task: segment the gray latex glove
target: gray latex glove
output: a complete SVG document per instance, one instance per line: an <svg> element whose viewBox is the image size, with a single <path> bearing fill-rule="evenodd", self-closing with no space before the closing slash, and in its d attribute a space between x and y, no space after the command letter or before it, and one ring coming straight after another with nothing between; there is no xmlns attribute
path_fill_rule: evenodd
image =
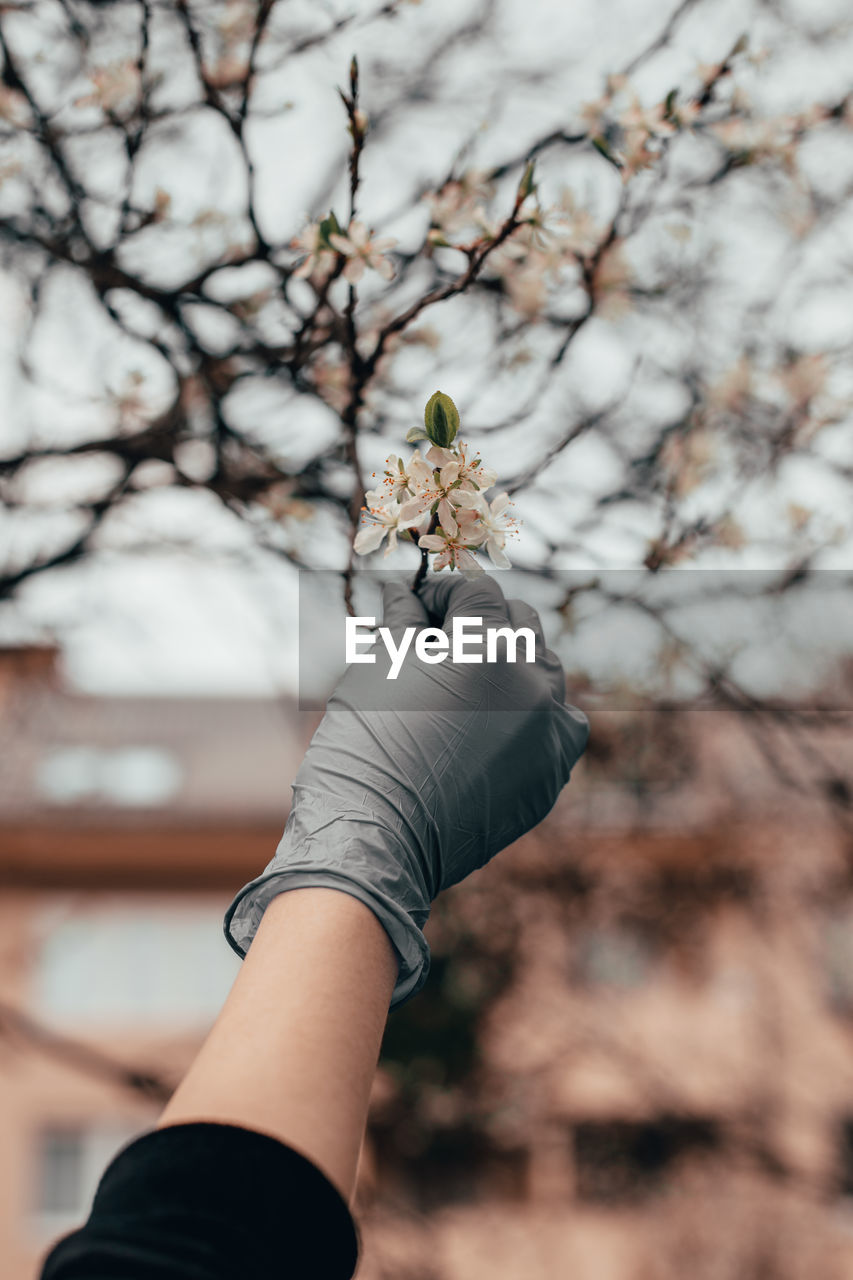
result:
<svg viewBox="0 0 853 1280"><path fill-rule="evenodd" d="M384 646L375 645L376 665L350 665L335 689L293 784L293 806L276 854L261 875L240 889L225 914L225 934L232 947L244 957L267 905L278 892L300 887L327 886L349 892L372 909L386 929L401 961L390 1008L395 1008L420 990L429 971L429 948L422 931L437 893L461 880L539 822L551 809L588 741L590 723L582 712L565 703L564 673L557 657L546 648L538 614L521 600L507 601L494 578L453 576L428 578L416 597L405 583L388 583L383 594L384 624L397 639L406 627L439 626L449 634L454 615L483 618L483 626L531 627L537 635L536 662L458 664L427 665L408 655L396 682L384 680L389 664Z"/></svg>

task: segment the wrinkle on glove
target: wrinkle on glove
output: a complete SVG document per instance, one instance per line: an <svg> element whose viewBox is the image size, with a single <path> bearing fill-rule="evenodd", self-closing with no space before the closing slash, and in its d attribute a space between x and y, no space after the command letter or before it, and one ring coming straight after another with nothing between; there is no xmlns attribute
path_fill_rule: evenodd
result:
<svg viewBox="0 0 853 1280"><path fill-rule="evenodd" d="M396 638L406 626L441 626L450 634L453 617L483 618L483 626L530 626L536 636L536 661L429 665L408 654L397 682L385 681L390 659L378 645L375 664L352 664L334 691L293 784L293 808L273 859L259 876L241 889L225 912L224 931L231 947L244 957L267 905L277 893L293 888L325 886L351 893L374 911L386 929L401 963L390 1007L396 1008L420 990L429 972L429 948L423 933L433 900L537 824L550 811L589 739L587 716L565 702L565 678L558 657L546 648L538 615L522 601L506 601L494 578L467 579L460 575L448 580L427 579L418 597L402 584L389 583L383 595L384 623Z"/></svg>

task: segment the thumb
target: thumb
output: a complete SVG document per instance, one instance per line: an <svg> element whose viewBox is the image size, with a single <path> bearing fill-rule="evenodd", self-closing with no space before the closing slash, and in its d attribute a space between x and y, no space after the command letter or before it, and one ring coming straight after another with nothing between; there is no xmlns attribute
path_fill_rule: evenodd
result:
<svg viewBox="0 0 853 1280"><path fill-rule="evenodd" d="M382 624L396 637L408 627L424 628L429 626L428 614L422 602L406 584L395 581L384 584L382 594L383 619Z"/></svg>

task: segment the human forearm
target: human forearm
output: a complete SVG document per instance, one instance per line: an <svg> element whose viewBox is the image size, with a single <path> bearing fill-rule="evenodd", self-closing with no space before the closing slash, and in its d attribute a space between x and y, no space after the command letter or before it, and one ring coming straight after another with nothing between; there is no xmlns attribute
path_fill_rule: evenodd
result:
<svg viewBox="0 0 853 1280"><path fill-rule="evenodd" d="M310 1157L351 1203L371 1086L398 968L397 957L379 920L365 905L347 893L327 888L300 888L280 893L269 905L228 998L196 1060L159 1119L157 1128L199 1119L238 1124L267 1133Z"/></svg>

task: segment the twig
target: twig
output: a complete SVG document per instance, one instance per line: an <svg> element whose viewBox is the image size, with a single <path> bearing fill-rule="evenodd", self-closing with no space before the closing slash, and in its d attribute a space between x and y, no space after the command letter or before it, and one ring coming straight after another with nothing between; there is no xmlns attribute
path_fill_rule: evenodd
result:
<svg viewBox="0 0 853 1280"><path fill-rule="evenodd" d="M39 1051L79 1071L131 1090L156 1103L166 1103L172 1095L175 1086L152 1070L136 1068L118 1061L104 1052L80 1041L48 1029L23 1012L4 1002L0 1002L0 1034L10 1039L18 1036Z"/></svg>
<svg viewBox="0 0 853 1280"><path fill-rule="evenodd" d="M428 570L428 559L429 553L427 548L421 548L421 560L411 587L412 593L417 593L425 578ZM427 531L427 535L434 533L438 525L438 514L436 510L433 514Z"/></svg>

